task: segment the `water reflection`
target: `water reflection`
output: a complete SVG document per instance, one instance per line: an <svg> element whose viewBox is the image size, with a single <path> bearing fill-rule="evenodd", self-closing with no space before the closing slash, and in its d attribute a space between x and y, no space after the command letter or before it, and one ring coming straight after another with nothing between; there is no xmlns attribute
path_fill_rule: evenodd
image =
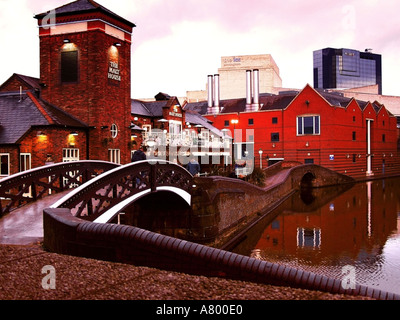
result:
<svg viewBox="0 0 400 320"><path fill-rule="evenodd" d="M266 220L258 225L248 233L247 240L236 247L233 251L273 262L278 262L323 274L341 279L343 266L350 265L356 267L356 274L358 283L379 288L391 292L400 293L400 179L396 178L356 184L350 187L314 189L311 194L307 196L302 192L296 194L273 213L272 220Z"/></svg>

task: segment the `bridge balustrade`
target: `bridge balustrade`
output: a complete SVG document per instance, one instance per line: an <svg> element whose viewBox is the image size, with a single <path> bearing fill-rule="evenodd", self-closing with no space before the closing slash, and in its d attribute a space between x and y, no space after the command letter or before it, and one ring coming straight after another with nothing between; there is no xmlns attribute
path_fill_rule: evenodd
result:
<svg viewBox="0 0 400 320"><path fill-rule="evenodd" d="M61 163L42 167L22 172L0 180L0 217L5 215L20 207L32 202L39 200L48 195L65 191L69 189L77 187L85 183L91 179L101 174L118 166L117 164L100 161L80 161L76 162Z"/></svg>
<svg viewBox="0 0 400 320"><path fill-rule="evenodd" d="M184 168L179 165L163 160L159 160L153 161L149 160L132 163L109 171L86 184L81 186L53 205L53 208L66 208L71 209L72 215L86 220L93 221L118 204L125 203L139 194L153 193L166 187L181 189L190 195L193 187L193 176Z"/></svg>

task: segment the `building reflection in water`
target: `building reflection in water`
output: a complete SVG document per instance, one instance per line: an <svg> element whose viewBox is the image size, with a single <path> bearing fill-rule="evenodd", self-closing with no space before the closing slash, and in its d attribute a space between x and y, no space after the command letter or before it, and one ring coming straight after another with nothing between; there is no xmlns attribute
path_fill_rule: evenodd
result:
<svg viewBox="0 0 400 320"><path fill-rule="evenodd" d="M400 178L384 179L347 186L339 188L324 188L312 190L312 194L307 196L299 192L281 206L273 219L257 226L248 233L246 242L239 245L233 251L273 262L278 262L312 271L320 271L329 276L339 277L341 273L340 267L349 264L357 267L357 274L360 282L367 284L371 281L378 286L382 285L379 279L386 283L395 281L400 288L400 254L400 233L399 229L400 221ZM387 277L396 277L393 281ZM374 277L373 281L367 277ZM306 204L302 199L307 199Z"/></svg>

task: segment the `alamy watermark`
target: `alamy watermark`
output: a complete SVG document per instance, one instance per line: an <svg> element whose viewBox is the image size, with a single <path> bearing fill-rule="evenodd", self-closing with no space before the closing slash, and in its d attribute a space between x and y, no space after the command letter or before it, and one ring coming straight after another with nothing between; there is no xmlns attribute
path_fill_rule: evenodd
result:
<svg viewBox="0 0 400 320"><path fill-rule="evenodd" d="M47 265L43 267L41 271L42 274L46 274L42 279L41 285L44 290L55 290L56 288L56 271L54 267L50 265Z"/></svg>
<svg viewBox="0 0 400 320"><path fill-rule="evenodd" d="M345 5L342 9L342 14L343 12L344 16L342 20L342 25L343 29L348 31L350 30L354 30L356 29L357 19L356 10L354 6L352 5Z"/></svg>
<svg viewBox="0 0 400 320"><path fill-rule="evenodd" d="M53 10L47 12L46 16L42 19L41 26L43 29L54 29L56 24L56 12L57 11Z"/></svg>
<svg viewBox="0 0 400 320"><path fill-rule="evenodd" d="M188 164L193 157L202 165L232 165L245 171L247 175L253 173L256 157L254 147L254 129L235 129L233 134L228 130L225 131L225 136L216 138L210 130L202 130L200 134L193 137L189 136L185 136L179 137L178 142L174 140L172 136L164 131L159 129L153 129L149 135L145 138L144 144L147 145L147 155L149 160L162 161L168 161L178 163L184 166Z"/></svg>
<svg viewBox="0 0 400 320"><path fill-rule="evenodd" d="M342 277L341 285L344 290L355 289L356 289L356 269L355 267L350 265L347 265L342 267L342 273L343 279Z"/></svg>

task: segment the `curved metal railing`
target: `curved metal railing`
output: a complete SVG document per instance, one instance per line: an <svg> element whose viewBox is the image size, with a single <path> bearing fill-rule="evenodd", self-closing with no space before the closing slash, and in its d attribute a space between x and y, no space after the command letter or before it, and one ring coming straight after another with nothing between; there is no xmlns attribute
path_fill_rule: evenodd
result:
<svg viewBox="0 0 400 320"><path fill-rule="evenodd" d="M0 180L0 217L1 217L20 207L54 193L62 192L68 189L74 188L83 184L100 174L119 166L113 163L101 161L79 161L77 162L60 163L37 168L22 172Z"/></svg>
<svg viewBox="0 0 400 320"><path fill-rule="evenodd" d="M129 164L113 169L83 185L55 203L51 208L69 208L74 216L93 221L115 206L136 195L145 191L154 192L163 187L172 187L180 189L191 195L193 184L193 176L186 169L181 166L168 161L161 160L149 161L145 160Z"/></svg>

